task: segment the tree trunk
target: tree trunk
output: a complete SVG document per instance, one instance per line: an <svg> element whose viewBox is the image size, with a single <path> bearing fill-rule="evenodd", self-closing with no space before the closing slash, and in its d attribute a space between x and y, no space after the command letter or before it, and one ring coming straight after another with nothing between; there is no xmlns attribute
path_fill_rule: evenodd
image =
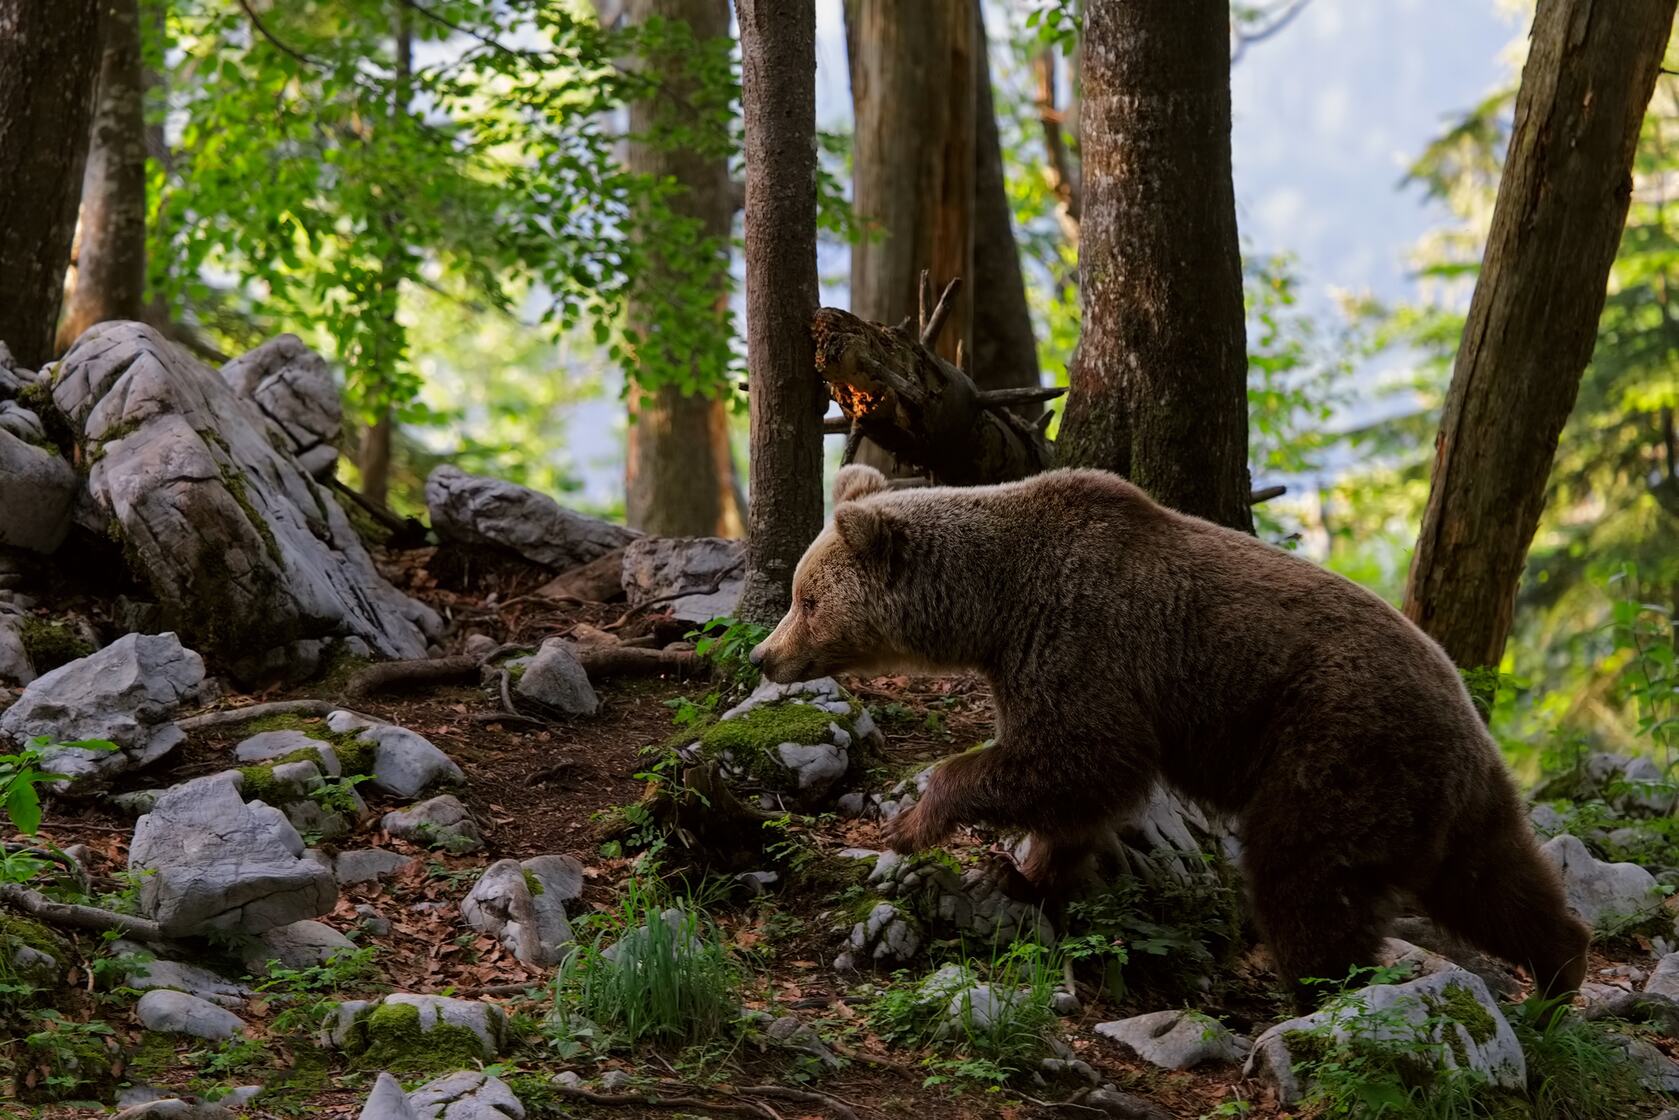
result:
<svg viewBox="0 0 1679 1120"><path fill-rule="evenodd" d="M389 483L393 452L395 417L392 403L386 399L379 402L375 421L362 432L357 463L361 481L360 493L379 509L388 506ZM390 110L392 121L408 112L412 69L413 35L409 9L403 0L397 0L392 15L392 25L395 73ZM398 246L388 246L379 283L394 331L403 272L400 266L403 254ZM388 374L393 357L382 344L373 359L381 375ZM385 229L393 238L399 226L398 215L385 215Z"/></svg>
<svg viewBox="0 0 1679 1120"><path fill-rule="evenodd" d="M1222 0L1179 0L1170 4L1091 0L1083 40L1082 164L1084 189L1080 251L1082 334L1070 371L1071 385L1057 449L1061 464L1106 469L1129 478L1168 506L1246 531L1253 529L1248 499L1245 320L1230 157L1229 6Z"/></svg>
<svg viewBox="0 0 1679 1120"><path fill-rule="evenodd" d="M745 215L745 278L751 418L750 497L747 576L737 615L748 621L773 624L788 608L793 570L806 547L820 530L823 519L821 417L827 403L815 372L810 323L818 301L816 253L815 0L736 0L741 43L746 182Z"/></svg>
<svg viewBox="0 0 1679 1120"><path fill-rule="evenodd" d="M79 244L72 292L58 336L58 350L65 350L88 328L99 322L117 319L138 319L142 317L145 278L146 146L138 0L105 0L105 28L96 107L82 188Z"/></svg>
<svg viewBox="0 0 1679 1120"><path fill-rule="evenodd" d="M853 205L866 237L852 248L851 297L853 311L865 320L893 324L917 312L920 271L929 270L936 292L957 276L965 281L936 351L942 358L963 366L974 350L974 229L976 152L976 52L979 48L977 0L905 3L901 0L847 0L848 43L858 48L851 61L855 125ZM886 467L891 457L866 446L858 451L858 461Z"/></svg>
<svg viewBox="0 0 1679 1120"><path fill-rule="evenodd" d="M1630 198L1632 162L1641 125L1670 34L1676 0L1539 0L1517 99L1512 133L1481 268L1456 357L1439 433L1431 487L1407 587L1405 610L1462 668L1497 666L1511 625L1516 587L1542 507L1556 445L1594 346L1598 321Z"/></svg>
<svg viewBox="0 0 1679 1120"><path fill-rule="evenodd" d="M975 217L973 243L973 271L963 279L973 290L973 341L967 370L979 389L992 389L1035 386L1041 383L1036 344L1006 189L988 56L988 42L979 5L975 5L976 119ZM1030 403L1013 407L1016 414L1030 421L1040 415L1042 404Z"/></svg>
<svg viewBox="0 0 1679 1120"><path fill-rule="evenodd" d="M721 396L684 393L667 384L646 391L632 388L626 458L626 506L630 526L657 535L738 537L744 534L743 512L736 503L727 406ZM647 141L657 128L680 127L687 94L699 80L681 57L659 57L643 63L657 67L662 76L659 97L631 104L624 161L631 171L674 182L681 190L666 202L673 212L699 222L699 236L726 245L732 227L733 203L727 156ZM729 36L728 0L630 0L622 5L622 17L631 25L653 19L688 25L697 41L714 41ZM627 311L628 321L644 339L654 338L657 309L649 305L662 289L656 276L638 287ZM726 330L727 252L715 261L718 332ZM722 389L727 373L722 367L691 370L693 381ZM691 362L687 355L670 355L654 359Z"/></svg>
<svg viewBox="0 0 1679 1120"><path fill-rule="evenodd" d="M0 0L0 337L24 367L37 368L52 358L63 285L73 240L91 124L101 46L101 0Z"/></svg>

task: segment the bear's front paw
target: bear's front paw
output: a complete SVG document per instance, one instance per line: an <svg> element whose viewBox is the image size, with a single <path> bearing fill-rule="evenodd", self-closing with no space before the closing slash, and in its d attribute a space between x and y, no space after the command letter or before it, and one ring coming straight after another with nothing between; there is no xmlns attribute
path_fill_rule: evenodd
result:
<svg viewBox="0 0 1679 1120"><path fill-rule="evenodd" d="M937 828L924 808L927 802L923 801L886 822L883 828L883 838L886 844L897 853L907 855L935 846L949 830Z"/></svg>

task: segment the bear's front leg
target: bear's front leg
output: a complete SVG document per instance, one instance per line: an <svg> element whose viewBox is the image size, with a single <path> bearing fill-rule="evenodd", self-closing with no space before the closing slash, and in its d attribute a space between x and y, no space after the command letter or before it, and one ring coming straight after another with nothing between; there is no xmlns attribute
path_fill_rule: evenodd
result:
<svg viewBox="0 0 1679 1120"><path fill-rule="evenodd" d="M933 771L927 788L915 805L887 822L883 830L885 842L896 852L908 854L937 846L950 836L960 825L981 823L1008 824L1005 809L992 792L1007 765L1005 754L993 746L969 751L945 760Z"/></svg>

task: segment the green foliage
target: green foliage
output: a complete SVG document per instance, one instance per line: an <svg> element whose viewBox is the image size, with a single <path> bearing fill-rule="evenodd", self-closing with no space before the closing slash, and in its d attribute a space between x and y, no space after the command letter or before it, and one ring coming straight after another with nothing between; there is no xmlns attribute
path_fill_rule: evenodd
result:
<svg viewBox="0 0 1679 1120"><path fill-rule="evenodd" d="M1535 1120L1608 1120L1641 1114L1656 1107L1653 1095L1644 1087L1641 1072L1612 1034L1599 1025L1585 1020L1565 1008L1547 1023L1542 1020L1556 1006L1534 997L1505 1011L1527 1058L1529 1095Z"/></svg>
<svg viewBox="0 0 1679 1120"><path fill-rule="evenodd" d="M740 1005L738 974L715 930L696 908L686 905L662 907L658 892L633 879L617 907L593 919L599 931L591 944L578 943L563 960L553 984L554 1011L549 1020L552 1039L562 1052L590 1042L602 1047L618 1043L632 1045L644 1039L698 1043L717 1037L737 1019Z"/></svg>
<svg viewBox="0 0 1679 1120"><path fill-rule="evenodd" d="M277 962L270 962L267 977L255 988L267 994L282 1009L272 1022L275 1032L311 1031L317 1028L334 1009L345 990L366 986L375 976L374 961L377 951L375 945L337 951L323 964L297 969L279 967Z"/></svg>
<svg viewBox="0 0 1679 1120"><path fill-rule="evenodd" d="M23 1037L15 1087L20 1098L27 1101L60 1101L98 1099L108 1094L115 1084L119 1055L112 1040L113 1029L102 1021L83 1022L69 1018L55 1010L43 1009L34 1013L34 1030Z"/></svg>
<svg viewBox="0 0 1679 1120"><path fill-rule="evenodd" d="M93 647L69 626L60 622L29 616L22 621L19 636L30 664L37 674L43 674L94 652Z"/></svg>
<svg viewBox="0 0 1679 1120"><path fill-rule="evenodd" d="M1062 956L1032 942L1017 942L996 948L988 962L967 959L913 982L907 973L894 973L893 983L878 995L867 1011L870 1027L883 1038L905 1045L935 1050L923 1063L930 1072L924 1084L932 1086L956 1081L997 1087L1030 1074L1049 1052L1049 1040L1055 1017L1051 1003L1062 968Z"/></svg>
<svg viewBox="0 0 1679 1120"><path fill-rule="evenodd" d="M16 754L0 754L0 805L15 831L32 837L40 827L42 816L39 787L61 779L63 775L43 771L38 768L45 753L54 750L73 748L94 751L115 751L116 745L104 740L85 740L69 742L54 742L47 736L38 736ZM50 864L25 852L12 852L0 849L0 882L20 883L31 879Z"/></svg>
<svg viewBox="0 0 1679 1120"><path fill-rule="evenodd" d="M769 627L727 618L709 620L704 626L686 636L695 643L695 652L715 665L720 675L736 690L749 691L760 680L760 672L749 661L749 653L770 634Z"/></svg>

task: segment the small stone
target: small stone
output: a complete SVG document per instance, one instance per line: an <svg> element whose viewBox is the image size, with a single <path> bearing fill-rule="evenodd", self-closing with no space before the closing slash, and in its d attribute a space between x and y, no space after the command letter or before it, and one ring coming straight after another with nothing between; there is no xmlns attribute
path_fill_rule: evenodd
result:
<svg viewBox="0 0 1679 1120"><path fill-rule="evenodd" d="M245 763L255 763L283 757L303 751L314 751L318 758L318 768L320 772L333 777L341 776L340 762L331 744L322 741L296 730L276 730L259 733L249 737L237 744L234 752L236 760Z"/></svg>
<svg viewBox="0 0 1679 1120"><path fill-rule="evenodd" d="M253 975L264 975L275 961L283 968L297 970L326 964L335 955L352 951L356 948L355 943L336 930L317 921L307 920L269 930L257 936L243 955L243 961Z"/></svg>
<svg viewBox="0 0 1679 1120"><path fill-rule="evenodd" d="M1577 837L1562 833L1543 845L1540 851L1561 873L1570 909L1590 925L1596 926L1637 915L1651 909L1657 899L1658 881L1646 870L1633 863L1612 863L1596 860Z"/></svg>
<svg viewBox="0 0 1679 1120"><path fill-rule="evenodd" d="M734 877L735 881L743 885L752 896L757 897L767 894L779 882L780 876L776 871L759 870L739 873Z"/></svg>
<svg viewBox="0 0 1679 1120"><path fill-rule="evenodd" d="M1644 987L1646 992L1679 1000L1679 953L1670 953L1663 956L1654 969Z"/></svg>
<svg viewBox="0 0 1679 1120"><path fill-rule="evenodd" d="M359 1115L359 1120L419 1120L400 1082L388 1072L381 1072Z"/></svg>
<svg viewBox="0 0 1679 1120"><path fill-rule="evenodd" d="M580 1089L583 1085L583 1079L574 1071L563 1071L553 1077L552 1083L558 1086L569 1089Z"/></svg>
<svg viewBox="0 0 1679 1120"><path fill-rule="evenodd" d="M156 989L143 994L135 1008L139 1021L149 1030L187 1035L213 1041L221 1041L243 1033L245 1026L241 1019L226 1009L189 994L165 989Z"/></svg>
<svg viewBox="0 0 1679 1120"><path fill-rule="evenodd" d="M122 980L123 986L142 991L169 989L187 993L224 1007L240 1008L252 990L208 969L191 963L160 959L149 959L152 955L151 947L125 940L118 940L110 946L113 957L129 957L134 963Z"/></svg>
<svg viewBox="0 0 1679 1120"><path fill-rule="evenodd" d="M482 837L465 806L455 797L445 794L387 814L382 820L382 827L392 835L423 846L443 848L447 851L461 853L478 850L482 847Z"/></svg>
<svg viewBox="0 0 1679 1120"><path fill-rule="evenodd" d="M1165 1069L1182 1070L1210 1063L1238 1062L1245 1057L1248 1047L1219 1022L1207 1016L1176 1010L1167 1010L1099 1024L1094 1028L1096 1033L1123 1045L1143 1060Z"/></svg>
<svg viewBox="0 0 1679 1120"><path fill-rule="evenodd" d="M377 880L389 877L412 862L412 858L386 849L369 848L340 851L333 861L334 875L340 884L352 884Z"/></svg>
<svg viewBox="0 0 1679 1120"><path fill-rule="evenodd" d="M391 931L392 925L390 921L379 914L374 907L366 903L356 904L355 911L361 919L361 927L369 934L373 936L385 936Z"/></svg>
<svg viewBox="0 0 1679 1120"><path fill-rule="evenodd" d="M619 1069L611 1069L602 1074L598 1081L603 1091L614 1092L621 1091L632 1086L635 1079L626 1071Z"/></svg>
<svg viewBox="0 0 1679 1120"><path fill-rule="evenodd" d="M526 1114L522 1104L505 1083L493 1076L480 1071L463 1071L435 1079L408 1094L408 1102L418 1120L521 1120Z"/></svg>
<svg viewBox="0 0 1679 1120"><path fill-rule="evenodd" d="M778 1046L805 1054L816 1059L827 1068L836 1069L842 1064L831 1049L823 1040L814 1028L795 1016L787 1015L776 1019L766 1027L765 1032L768 1038Z"/></svg>
<svg viewBox="0 0 1679 1120"><path fill-rule="evenodd" d="M1057 1015L1063 1017L1078 1016L1082 1011L1082 1003L1074 993L1063 991L1057 991L1051 996L1050 1005L1052 1011Z"/></svg>
<svg viewBox="0 0 1679 1120"><path fill-rule="evenodd" d="M359 740L376 745L370 784L374 788L397 797L415 797L436 782L462 782L465 775L448 756L428 740L414 732L400 726L372 722L350 712L338 711L328 717L328 728L339 733L360 730Z"/></svg>
<svg viewBox="0 0 1679 1120"><path fill-rule="evenodd" d="M546 639L537 653L527 661L515 687L516 693L544 708L566 715L591 716L598 710L599 700L586 672L569 643L561 638Z"/></svg>
<svg viewBox="0 0 1679 1120"><path fill-rule="evenodd" d="M581 896L582 866L569 856L541 856L522 862L506 859L491 865L461 904L461 912L471 927L495 936L522 963L546 967L558 964L574 939L564 904Z"/></svg>

